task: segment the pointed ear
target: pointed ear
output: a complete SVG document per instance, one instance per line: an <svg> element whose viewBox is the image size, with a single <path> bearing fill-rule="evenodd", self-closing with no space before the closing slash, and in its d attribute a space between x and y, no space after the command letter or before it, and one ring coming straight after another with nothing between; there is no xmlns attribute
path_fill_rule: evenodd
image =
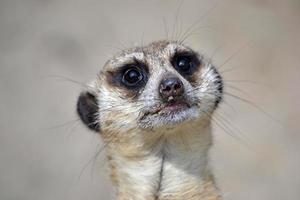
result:
<svg viewBox="0 0 300 200"><path fill-rule="evenodd" d="M91 91L85 91L81 93L78 99L77 104L77 113L79 116L82 122L90 129L94 131L99 132L100 130L100 125L98 117L99 111L97 97L94 91L90 90Z"/></svg>

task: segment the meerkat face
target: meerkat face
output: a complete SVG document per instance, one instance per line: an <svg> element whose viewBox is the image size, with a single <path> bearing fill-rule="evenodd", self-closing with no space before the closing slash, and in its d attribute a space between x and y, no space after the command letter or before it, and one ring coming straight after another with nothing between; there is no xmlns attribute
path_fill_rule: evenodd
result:
<svg viewBox="0 0 300 200"><path fill-rule="evenodd" d="M152 130L164 127L175 127L186 122L207 119L208 120L222 98L223 85L221 77L210 61L189 48L176 42L162 41L158 41L146 46L127 50L117 55L106 63L99 74L97 79L92 86L92 89L82 93L79 98L78 103L77 110L82 121L90 128L97 131L102 130L114 132L128 132L134 129Z"/></svg>

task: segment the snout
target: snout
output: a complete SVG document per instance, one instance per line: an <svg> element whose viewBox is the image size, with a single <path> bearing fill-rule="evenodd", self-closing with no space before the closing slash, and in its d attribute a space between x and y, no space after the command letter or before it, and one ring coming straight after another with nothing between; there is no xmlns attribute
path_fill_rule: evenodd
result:
<svg viewBox="0 0 300 200"><path fill-rule="evenodd" d="M196 105L192 102L186 92L186 87L180 78L172 75L162 79L159 83L158 87L158 91L160 99L160 101L151 106L146 108L143 112L139 122L143 128L148 127L156 127L168 125L168 126L172 125L176 125L181 123L187 120L196 119L198 116L198 109Z"/></svg>
<svg viewBox="0 0 300 200"><path fill-rule="evenodd" d="M167 78L162 80L159 86L159 94L163 101L168 102L173 102L181 98L184 94L184 86L182 82L179 78L175 77L169 77Z"/></svg>

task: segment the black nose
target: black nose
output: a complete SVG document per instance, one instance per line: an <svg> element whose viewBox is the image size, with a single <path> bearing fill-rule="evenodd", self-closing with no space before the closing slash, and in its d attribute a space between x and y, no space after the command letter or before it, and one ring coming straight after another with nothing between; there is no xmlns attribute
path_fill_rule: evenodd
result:
<svg viewBox="0 0 300 200"><path fill-rule="evenodd" d="M163 100L170 101L176 100L176 98L180 97L183 95L184 91L183 83L182 82L179 78L175 77L171 77L171 78L164 79L160 84L159 90L160 96L161 96Z"/></svg>

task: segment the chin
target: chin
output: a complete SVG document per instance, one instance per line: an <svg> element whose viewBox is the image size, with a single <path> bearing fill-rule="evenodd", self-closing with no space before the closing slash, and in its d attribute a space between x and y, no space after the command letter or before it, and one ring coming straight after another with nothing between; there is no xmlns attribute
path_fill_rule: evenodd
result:
<svg viewBox="0 0 300 200"><path fill-rule="evenodd" d="M139 124L142 129L149 129L154 130L152 129L167 128L174 128L190 121L198 119L200 115L197 106L193 106L188 108L173 111L167 110L153 114L147 115L140 119Z"/></svg>

